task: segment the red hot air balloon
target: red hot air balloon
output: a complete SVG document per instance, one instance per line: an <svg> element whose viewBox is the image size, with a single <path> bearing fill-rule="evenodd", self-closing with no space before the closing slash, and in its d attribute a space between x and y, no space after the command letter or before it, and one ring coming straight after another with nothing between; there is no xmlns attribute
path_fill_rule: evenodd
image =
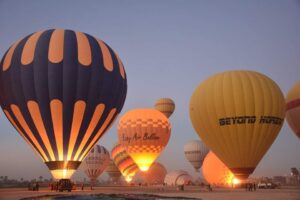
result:
<svg viewBox="0 0 300 200"><path fill-rule="evenodd" d="M289 91L286 98L286 118L289 125L294 132L298 137L300 140L300 82L299 82L295 84Z"/></svg>

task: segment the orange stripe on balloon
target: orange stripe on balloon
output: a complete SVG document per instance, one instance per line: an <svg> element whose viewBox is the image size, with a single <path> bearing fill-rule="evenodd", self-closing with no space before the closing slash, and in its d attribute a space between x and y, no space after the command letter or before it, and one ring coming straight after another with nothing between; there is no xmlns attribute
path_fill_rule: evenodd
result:
<svg viewBox="0 0 300 200"><path fill-rule="evenodd" d="M41 32L37 32L30 36L28 40L26 42L24 47L23 48L21 59L21 64L26 65L27 65L33 62L36 46L37 42L39 38L43 32L44 31L39 31Z"/></svg>
<svg viewBox="0 0 300 200"><path fill-rule="evenodd" d="M50 42L49 44L48 59L53 63L58 63L62 61L63 60L64 50L64 30L62 29L57 29L55 30L54 30L51 36Z"/></svg>
<svg viewBox="0 0 300 200"><path fill-rule="evenodd" d="M114 52L117 58L119 67L120 73L123 79L125 79L125 72L123 64L121 60L116 52Z"/></svg>
<svg viewBox="0 0 300 200"><path fill-rule="evenodd" d="M118 114L116 114L115 118L113 120L110 124L108 128L106 129L109 130L114 123L118 116Z"/></svg>
<svg viewBox="0 0 300 200"><path fill-rule="evenodd" d="M39 157L44 161L45 161L45 160L36 149L37 147L32 144L27 138L26 136L25 138L25 135L19 128L16 124L16 123L11 116L8 111L4 109L5 110L3 110L5 114L11 123L18 132L25 140L31 147L32 145L32 147Z"/></svg>
<svg viewBox="0 0 300 200"><path fill-rule="evenodd" d="M22 114L20 110L17 105L12 104L11 107L11 109L19 123L25 131L25 132L29 137L33 143L37 148L46 162L49 161L49 160L44 151L40 145L32 132L29 127Z"/></svg>
<svg viewBox="0 0 300 200"><path fill-rule="evenodd" d="M88 146L84 152L81 156L79 160L80 161L81 161L92 146L96 141L102 134L103 132L109 124L109 121L110 123L114 115L117 110L116 108L113 108L108 115L100 129L97 133L96 135Z"/></svg>
<svg viewBox="0 0 300 200"><path fill-rule="evenodd" d="M103 63L106 70L111 71L113 70L113 62L111 54L108 48L102 40L97 39L97 41L101 49L103 57Z"/></svg>
<svg viewBox="0 0 300 200"><path fill-rule="evenodd" d="M90 65L92 61L91 54L91 48L87 37L84 33L80 32L76 32L77 43L78 49L78 59L79 63L85 66L89 66Z"/></svg>
<svg viewBox="0 0 300 200"><path fill-rule="evenodd" d="M85 110L86 106L86 104L84 101L80 100L75 103L74 108L73 116L72 125L71 131L69 144L68 151L67 160L70 160L72 155L75 144L78 136L79 130L81 125Z"/></svg>
<svg viewBox="0 0 300 200"><path fill-rule="evenodd" d="M88 127L77 151L75 155L74 160L77 160L79 156L87 142L94 130L102 115L105 108L105 105L103 104L98 104L93 114L92 118Z"/></svg>
<svg viewBox="0 0 300 200"><path fill-rule="evenodd" d="M37 129L48 152L50 156L52 161L56 160L50 143L49 140L46 129L45 128L38 104L34 101L28 101L27 104L31 117Z"/></svg>
<svg viewBox="0 0 300 200"><path fill-rule="evenodd" d="M54 132L56 143L58 151L59 160L63 160L64 159L63 156L63 105L61 101L57 99L53 99L50 103L51 114Z"/></svg>
<svg viewBox="0 0 300 200"><path fill-rule="evenodd" d="M4 71L8 70L11 65L11 62L13 54L17 46L21 40L18 41L12 45L5 57L4 59L3 66L3 71Z"/></svg>

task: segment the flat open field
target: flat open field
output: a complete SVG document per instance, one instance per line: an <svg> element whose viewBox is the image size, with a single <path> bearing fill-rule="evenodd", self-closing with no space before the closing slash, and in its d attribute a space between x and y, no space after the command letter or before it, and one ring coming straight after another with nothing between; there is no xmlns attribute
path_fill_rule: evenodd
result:
<svg viewBox="0 0 300 200"><path fill-rule="evenodd" d="M172 187L153 187L122 186L111 187L105 186L107 187L95 187L93 191L87 188L83 191L79 190L80 189L70 192L55 192L51 191L47 188L43 188L39 191L28 191L25 189L16 188L4 189L5 188L0 189L0 200L12 200L33 197L49 195L78 195L101 194L99 193L108 194L151 194L169 197L188 197L197 198L203 200L245 200L243 199L250 200L300 200L300 187L287 187L279 189L260 189L252 192L246 191L243 189L232 189L214 188L213 192L209 192L204 188L193 186L186 187L184 191L179 191Z"/></svg>

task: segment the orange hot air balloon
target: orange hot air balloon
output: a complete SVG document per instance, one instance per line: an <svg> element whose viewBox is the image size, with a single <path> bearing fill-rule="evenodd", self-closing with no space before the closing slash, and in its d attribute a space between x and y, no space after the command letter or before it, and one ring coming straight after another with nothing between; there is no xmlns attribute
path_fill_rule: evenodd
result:
<svg viewBox="0 0 300 200"><path fill-rule="evenodd" d="M111 153L113 161L120 171L124 177L127 182L131 182L131 181L133 177L139 170L138 166L135 163L131 157L127 154L126 150L122 145L118 144L116 144L113 148Z"/></svg>
<svg viewBox="0 0 300 200"><path fill-rule="evenodd" d="M300 138L300 82L299 82L295 84L289 91L286 98L286 118L289 125L296 135Z"/></svg>
<svg viewBox="0 0 300 200"><path fill-rule="evenodd" d="M158 111L154 109L148 109L136 109L129 111L122 116L118 124L118 132L119 142L125 147L127 152L132 158L139 167L141 171L147 171L151 165L163 150L167 144L169 140L171 131L171 127L170 123L168 119L165 115Z"/></svg>
<svg viewBox="0 0 300 200"><path fill-rule="evenodd" d="M164 183L164 179L167 173L167 171L165 167L160 163L156 162L154 162L151 166L148 171L144 172L140 172L140 175L143 179L145 183L150 184L162 184Z"/></svg>
<svg viewBox="0 0 300 200"><path fill-rule="evenodd" d="M229 169L213 152L209 152L205 158L202 167L202 172L205 179L208 183L214 185L231 187L234 179L234 175L233 174Z"/></svg>
<svg viewBox="0 0 300 200"><path fill-rule="evenodd" d="M285 112L285 106L284 97L280 89L276 83L268 77L257 72L251 71L227 71L212 76L200 84L195 90L190 100L190 117L194 128L202 140L229 168L235 175L238 179L246 179L253 172L260 161L275 140L283 124Z"/></svg>
<svg viewBox="0 0 300 200"><path fill-rule="evenodd" d="M162 99L158 99L155 103L155 109L156 109L161 112L168 118L172 115L175 109L175 104L173 100L169 98L160 98Z"/></svg>

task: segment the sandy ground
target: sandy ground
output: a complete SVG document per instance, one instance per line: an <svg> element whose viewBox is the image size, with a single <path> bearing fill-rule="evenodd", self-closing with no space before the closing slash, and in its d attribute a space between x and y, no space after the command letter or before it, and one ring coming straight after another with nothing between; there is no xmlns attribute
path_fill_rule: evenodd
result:
<svg viewBox="0 0 300 200"><path fill-rule="evenodd" d="M261 189L254 192L249 192L242 189L228 189L214 188L213 192L208 192L205 188L201 188L194 186L186 187L184 191L179 191L175 188L169 187L162 188L158 187L126 187L95 187L94 190L83 190L85 191L77 190L70 192L52 192L47 188L41 188L41 190L37 192L35 191L28 191L24 189L19 189L15 188L11 189L0 189L0 200L15 200L24 198L35 199L34 197L42 196L47 195L84 195L104 193L105 194L115 194L120 193L125 194L151 194L170 197L188 197L197 198L203 200L270 200L300 200L300 187L289 187L278 189Z"/></svg>

